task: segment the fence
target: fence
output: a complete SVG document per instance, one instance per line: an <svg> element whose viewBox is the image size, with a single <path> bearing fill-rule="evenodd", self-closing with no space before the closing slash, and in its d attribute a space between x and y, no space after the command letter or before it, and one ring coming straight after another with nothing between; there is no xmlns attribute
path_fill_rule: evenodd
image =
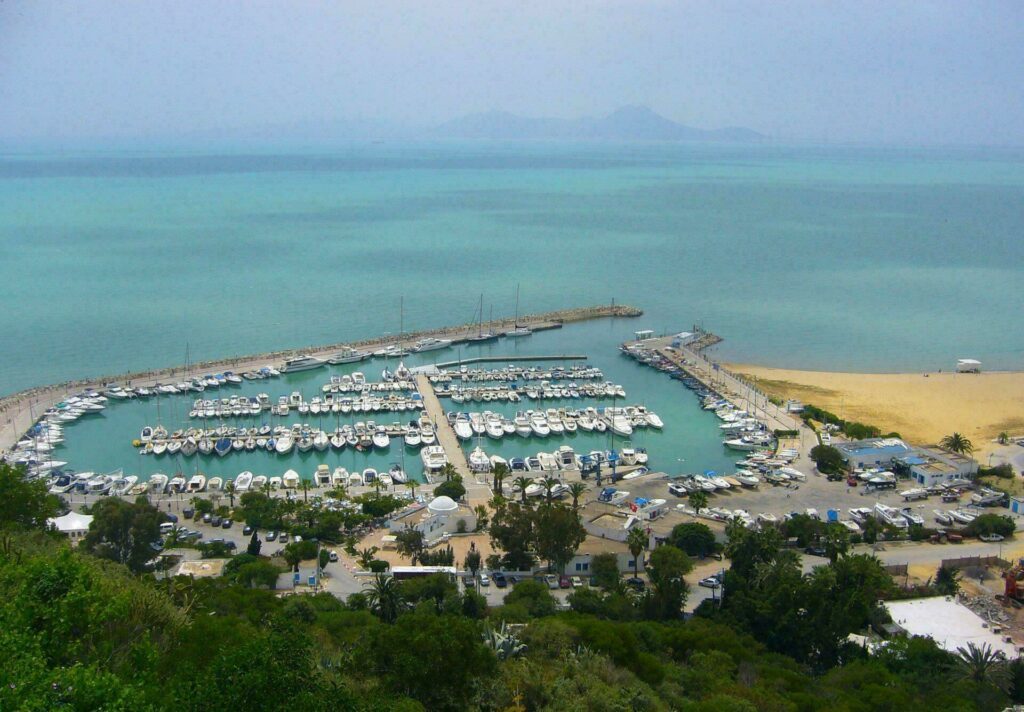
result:
<svg viewBox="0 0 1024 712"><path fill-rule="evenodd" d="M942 567L960 569L968 567L983 567L994 566L1005 569L1010 567L1011 563L997 556L970 556L951 559L944 559L941 563Z"/></svg>

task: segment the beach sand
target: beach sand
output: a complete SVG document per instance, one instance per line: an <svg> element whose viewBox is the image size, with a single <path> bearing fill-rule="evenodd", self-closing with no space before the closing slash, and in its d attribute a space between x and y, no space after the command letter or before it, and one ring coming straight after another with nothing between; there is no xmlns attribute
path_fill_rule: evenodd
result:
<svg viewBox="0 0 1024 712"><path fill-rule="evenodd" d="M891 374L860 374L789 370L742 364L728 365L730 370L756 382L762 390L785 399L792 398L826 409L846 419L878 426L885 432L896 431L913 444L931 444L956 430L972 440L979 461L998 448L994 440L1001 431L1013 436L1024 436L1024 372L996 372L977 374L937 373Z"/></svg>

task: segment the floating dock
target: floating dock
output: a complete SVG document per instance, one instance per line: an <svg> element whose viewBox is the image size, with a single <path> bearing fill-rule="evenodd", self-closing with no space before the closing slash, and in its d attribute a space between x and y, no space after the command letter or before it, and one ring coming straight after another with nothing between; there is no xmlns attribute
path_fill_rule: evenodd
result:
<svg viewBox="0 0 1024 712"><path fill-rule="evenodd" d="M449 423L442 407L427 376L419 373L416 377L417 386L423 401L424 411L433 423L437 440L444 449L448 462L452 464L466 482L471 481L471 472L465 454L453 429ZM427 475L428 483L431 478Z"/></svg>
<svg viewBox="0 0 1024 712"><path fill-rule="evenodd" d="M467 365L475 363L498 363L524 361L576 361L587 360L587 355L546 355L524 356L515 355L511 356L483 356L436 363L432 365L435 369L443 369L456 366Z"/></svg>

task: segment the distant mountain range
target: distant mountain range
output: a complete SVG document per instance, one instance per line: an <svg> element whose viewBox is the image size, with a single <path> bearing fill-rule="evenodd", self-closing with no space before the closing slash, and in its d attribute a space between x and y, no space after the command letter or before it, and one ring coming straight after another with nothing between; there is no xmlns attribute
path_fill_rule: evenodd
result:
<svg viewBox="0 0 1024 712"><path fill-rule="evenodd" d="M677 123L643 106L625 106L603 117L592 118L566 119L525 117L506 112L496 111L469 115L448 121L428 130L431 137L500 140L523 140L556 139L635 141L716 141L749 142L765 140L766 136L750 129L741 127L728 127L709 130L696 128Z"/></svg>

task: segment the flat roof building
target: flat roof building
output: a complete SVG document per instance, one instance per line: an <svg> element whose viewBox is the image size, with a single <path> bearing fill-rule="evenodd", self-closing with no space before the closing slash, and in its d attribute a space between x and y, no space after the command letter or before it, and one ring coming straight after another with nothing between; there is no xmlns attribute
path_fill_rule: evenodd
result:
<svg viewBox="0 0 1024 712"><path fill-rule="evenodd" d="M885 606L894 622L910 635L930 637L940 647L949 652L956 653L958 649L972 643L979 647L988 645L995 651L1003 652L1010 659L1017 657L1017 646L998 633L976 613L951 597L938 596L911 600L886 602Z"/></svg>
<svg viewBox="0 0 1024 712"><path fill-rule="evenodd" d="M899 438L871 438L869 439L834 443L833 445L841 454L849 470L864 469L879 467L885 468L890 466L895 458L901 457L910 454L912 448Z"/></svg>
<svg viewBox="0 0 1024 712"><path fill-rule="evenodd" d="M974 459L962 454L950 452L935 446L918 447L907 455L895 458L894 463L898 470L909 475L916 483L924 487L934 486L955 480L971 479L977 474L978 464Z"/></svg>

